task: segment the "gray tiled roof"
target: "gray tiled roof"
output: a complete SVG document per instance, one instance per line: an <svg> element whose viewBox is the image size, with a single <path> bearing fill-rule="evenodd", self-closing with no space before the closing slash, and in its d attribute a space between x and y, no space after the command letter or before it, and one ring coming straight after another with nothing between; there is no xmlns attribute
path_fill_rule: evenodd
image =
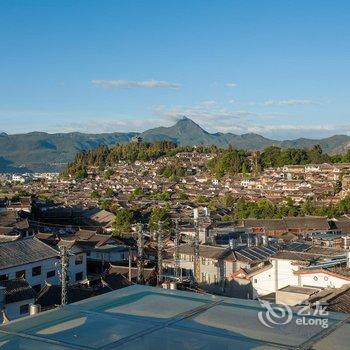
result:
<svg viewBox="0 0 350 350"><path fill-rule="evenodd" d="M6 288L5 295L5 300L7 304L26 300L30 299L34 299L36 297L36 293L35 292L28 283L28 282L23 279L11 279L13 280L1 281L0 282L0 286Z"/></svg>
<svg viewBox="0 0 350 350"><path fill-rule="evenodd" d="M35 238L31 238L27 239L22 239L14 241L0 243L0 270L7 268L26 264L47 259L56 257L59 255L57 251L52 248L39 240Z"/></svg>
<svg viewBox="0 0 350 350"><path fill-rule="evenodd" d="M214 259L218 259L222 257L228 253L230 249L221 247L205 245L200 245L199 248L199 256L201 257ZM190 244L184 244L179 246L179 253L182 254L194 255L194 246Z"/></svg>
<svg viewBox="0 0 350 350"><path fill-rule="evenodd" d="M287 231L287 229L285 223L283 219L246 219L248 220L244 220L244 227L248 228L255 227L262 227L268 230L274 230Z"/></svg>
<svg viewBox="0 0 350 350"><path fill-rule="evenodd" d="M288 229L294 229L313 230L329 230L330 228L326 217L286 217L288 218L284 218L284 220Z"/></svg>

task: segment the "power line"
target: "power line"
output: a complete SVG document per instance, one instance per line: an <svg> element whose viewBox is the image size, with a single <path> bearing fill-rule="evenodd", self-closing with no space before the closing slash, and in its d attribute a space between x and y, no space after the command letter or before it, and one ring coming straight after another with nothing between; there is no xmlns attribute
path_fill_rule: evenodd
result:
<svg viewBox="0 0 350 350"><path fill-rule="evenodd" d="M64 228L72 227L73 228L103 228L103 226L101 224L100 226L96 225L79 225L65 224L67 225L61 224L48 223L41 221L39 221L28 219L28 223L32 223L37 226L44 227Z"/></svg>

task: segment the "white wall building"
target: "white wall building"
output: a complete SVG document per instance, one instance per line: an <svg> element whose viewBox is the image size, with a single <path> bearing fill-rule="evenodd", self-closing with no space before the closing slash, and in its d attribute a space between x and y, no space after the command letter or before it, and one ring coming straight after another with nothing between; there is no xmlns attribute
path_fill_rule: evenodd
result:
<svg viewBox="0 0 350 350"><path fill-rule="evenodd" d="M60 257L58 251L34 237L33 238L21 239L14 241L0 243L0 281L11 280L20 278L25 279L36 292L39 292L46 282L50 284L59 284ZM68 272L70 285L82 280L86 279L86 255L81 248L72 246L70 251Z"/></svg>
<svg viewBox="0 0 350 350"><path fill-rule="evenodd" d="M0 324L7 319L8 320L13 320L25 316L29 315L29 310L30 304L34 304L36 295L34 290L29 286L28 282L22 279L13 279L15 280L1 281L0 284Z"/></svg>
<svg viewBox="0 0 350 350"><path fill-rule="evenodd" d="M350 273L346 273L346 270L340 267L318 268L316 264L314 268L306 268L313 257L307 253L293 252L280 252L271 258L271 263L270 268L257 271L251 279L253 290L253 298L273 293L284 287L289 286L309 287L316 288L334 287L338 288L346 284L350 283Z"/></svg>

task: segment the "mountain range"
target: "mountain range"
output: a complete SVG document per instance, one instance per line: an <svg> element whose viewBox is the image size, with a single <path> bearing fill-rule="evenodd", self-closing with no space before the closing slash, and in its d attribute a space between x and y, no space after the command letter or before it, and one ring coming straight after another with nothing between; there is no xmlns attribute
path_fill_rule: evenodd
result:
<svg viewBox="0 0 350 350"><path fill-rule="evenodd" d="M310 148L318 143L325 152L332 154L337 153L343 153L350 149L350 136L344 135L336 135L328 138L318 139L309 139L303 138L281 141L269 139L257 134L251 133L239 135L231 133L210 133L188 118L184 117L169 127L157 127L140 133L132 132L121 133L117 132L113 133L89 134L76 132L51 134L42 132L33 132L22 134L9 135L5 133L0 133L0 172L54 171L60 171L72 160L77 152L95 148L101 144L110 145L129 142L136 135L141 136L144 141L151 142L158 140L167 140L172 141L182 146L189 145L214 145L225 148L231 145L237 149L260 150L272 145L284 148Z"/></svg>

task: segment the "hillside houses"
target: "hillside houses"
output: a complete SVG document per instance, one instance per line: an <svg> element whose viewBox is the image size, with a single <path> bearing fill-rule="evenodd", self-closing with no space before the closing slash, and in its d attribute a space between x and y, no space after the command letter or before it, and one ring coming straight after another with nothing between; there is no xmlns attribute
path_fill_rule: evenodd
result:
<svg viewBox="0 0 350 350"><path fill-rule="evenodd" d="M97 167L89 169L87 178L78 181L74 179L64 180L54 177L20 185L24 190L28 189L37 192L50 193L60 199L64 205L89 207L98 206L100 202L100 198L90 196L94 190L110 201L112 206L118 208L124 200L132 197L135 189L142 189L145 197L151 198L158 193L169 191L175 197L176 193L181 192L186 193L190 200L194 200L200 194L210 199L219 197L227 193L252 200L266 198L274 202L280 202L290 197L295 203L301 203L308 199L314 199L326 203L347 193L349 180L350 164L328 164L288 165L277 168L268 168L253 177L240 175L231 176L227 175L221 178L216 177L207 170L206 163L214 155L189 152L178 153L175 157L165 157L150 161L139 161L132 163L120 161L101 173ZM167 177L160 174L160 170L167 165L184 168L186 174L180 178ZM18 204L13 204L12 209L21 208ZM114 196L109 196L112 190ZM341 181L343 186L338 187Z"/></svg>

